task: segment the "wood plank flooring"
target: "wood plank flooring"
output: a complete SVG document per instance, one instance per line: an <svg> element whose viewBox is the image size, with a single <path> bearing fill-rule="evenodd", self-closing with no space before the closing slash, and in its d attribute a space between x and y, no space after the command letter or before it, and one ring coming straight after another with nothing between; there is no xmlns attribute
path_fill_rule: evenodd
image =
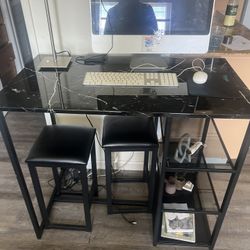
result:
<svg viewBox="0 0 250 250"><path fill-rule="evenodd" d="M36 249L40 250L51 249L55 250L64 249L108 250L121 250L136 249L134 250L156 249L181 250L179 249L189 250L190 248L171 246L159 246L156 248L152 246L152 229L151 216L148 214L132 214L126 216L130 219L136 219L137 225L133 226L124 221L120 215L115 215L107 216L105 205L93 205L92 209L93 229L92 233L72 231L52 230L46 230L41 240L37 240L36 238L29 218L12 168L4 146L1 139L0 148L0 250L25 250ZM217 242L215 249L220 250L250 250L250 153L249 153L234 194ZM27 168L24 162L26 155L34 140L39 133L45 122L42 114L9 113L7 117L7 122L13 138L26 180L34 202L35 202L33 189ZM63 214L66 218L72 208L76 212L73 214L81 214L82 209L79 204L72 207L56 207L56 213ZM227 184L227 176L220 175L214 177L219 197ZM48 179L51 174L45 171L40 171L44 193L46 194L50 192L52 188L48 184ZM194 248L198 250L205 248Z"/></svg>

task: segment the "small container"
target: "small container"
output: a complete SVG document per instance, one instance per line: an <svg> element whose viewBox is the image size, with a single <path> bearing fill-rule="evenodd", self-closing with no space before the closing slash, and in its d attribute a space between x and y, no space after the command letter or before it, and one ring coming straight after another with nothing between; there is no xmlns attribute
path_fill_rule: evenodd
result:
<svg viewBox="0 0 250 250"><path fill-rule="evenodd" d="M165 192L168 194L175 194L176 192L176 181L175 177L171 176L170 176L166 179L165 180Z"/></svg>
<svg viewBox="0 0 250 250"><path fill-rule="evenodd" d="M226 28L221 26L215 26L211 28L213 29L212 30L211 33L209 49L211 50L215 50L218 49L223 41L226 30Z"/></svg>
<svg viewBox="0 0 250 250"><path fill-rule="evenodd" d="M229 0L228 4L227 5L224 21L224 26L225 26L229 27L234 26L237 14L239 3L238 5L238 0Z"/></svg>

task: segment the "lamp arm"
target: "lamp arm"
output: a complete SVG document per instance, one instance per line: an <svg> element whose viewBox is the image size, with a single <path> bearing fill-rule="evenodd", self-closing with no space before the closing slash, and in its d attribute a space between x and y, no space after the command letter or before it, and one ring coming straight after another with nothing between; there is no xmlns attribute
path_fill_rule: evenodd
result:
<svg viewBox="0 0 250 250"><path fill-rule="evenodd" d="M54 38L53 33L51 20L49 7L48 0L44 0L45 7L47 20L49 33L51 46L53 58L55 63L56 61L57 63L57 55L55 47Z"/></svg>

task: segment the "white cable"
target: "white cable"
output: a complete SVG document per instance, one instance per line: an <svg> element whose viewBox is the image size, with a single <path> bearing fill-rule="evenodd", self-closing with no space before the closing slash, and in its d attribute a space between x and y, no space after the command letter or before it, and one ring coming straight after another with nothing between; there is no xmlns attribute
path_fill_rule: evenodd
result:
<svg viewBox="0 0 250 250"><path fill-rule="evenodd" d="M178 77L182 75L185 71L193 69L196 71L204 71L206 65L205 64L204 60L200 58L195 58L192 62L192 67L185 68L185 69L180 72L177 76ZM202 63L202 67L200 66L196 66L195 63L196 61L200 61Z"/></svg>
<svg viewBox="0 0 250 250"><path fill-rule="evenodd" d="M113 171L114 176L115 175L121 171L122 169L123 168L130 162L134 155L134 153L133 151L131 155L126 162L120 166L117 167L120 169L115 169L115 171ZM107 175L98 175L98 177L104 177ZM116 157L118 157L117 155Z"/></svg>
<svg viewBox="0 0 250 250"><path fill-rule="evenodd" d="M181 71L182 72L178 74L177 77L181 76L185 71L197 68L201 70L202 71L204 70L199 66L191 66L193 67L189 67Z"/></svg>
<svg viewBox="0 0 250 250"><path fill-rule="evenodd" d="M250 100L248 100L246 96L239 90L239 92L241 95L245 100L248 104L250 104Z"/></svg>
<svg viewBox="0 0 250 250"><path fill-rule="evenodd" d="M203 66L201 71L203 71L205 68L205 63L203 59L199 58L195 58L192 62L192 67L197 67L199 66L195 66L195 62L198 61L200 61L201 62ZM194 69L195 71L195 68Z"/></svg>
<svg viewBox="0 0 250 250"><path fill-rule="evenodd" d="M131 156L129 158L123 165L119 166L120 170L121 169L124 167L130 162L134 155L134 152L132 152Z"/></svg>
<svg viewBox="0 0 250 250"><path fill-rule="evenodd" d="M167 70L171 70L175 68L185 62L185 59L183 60L177 64L171 67L172 68L167 68Z"/></svg>
<svg viewBox="0 0 250 250"><path fill-rule="evenodd" d="M57 86L59 82L59 80L57 76L56 79L54 86L54 89L52 94L48 102L48 106L50 110L51 108L51 103L57 91Z"/></svg>
<svg viewBox="0 0 250 250"><path fill-rule="evenodd" d="M183 60L170 68L165 67L165 68L160 67L154 64L148 63L144 63L133 68L131 71L132 72L136 69L137 69L143 66L151 66L155 68L159 68L161 70L171 70L182 64L184 61L185 63L185 59Z"/></svg>
<svg viewBox="0 0 250 250"><path fill-rule="evenodd" d="M160 70L164 69L168 69L166 68L162 68L154 64L148 63L145 63L141 64L133 68L132 68L130 72L132 72L137 69L143 66L151 66L155 68L162 69Z"/></svg>

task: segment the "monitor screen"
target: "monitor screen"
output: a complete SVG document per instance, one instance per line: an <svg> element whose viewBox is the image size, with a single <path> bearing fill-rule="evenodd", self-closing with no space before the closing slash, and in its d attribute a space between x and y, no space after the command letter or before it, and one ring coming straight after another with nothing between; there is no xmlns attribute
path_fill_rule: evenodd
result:
<svg viewBox="0 0 250 250"><path fill-rule="evenodd" d="M92 45L94 51L104 53L112 48L111 52L118 53L143 53L147 52L152 53L205 53L208 49L209 39L214 0L91 0L92 30Z"/></svg>

